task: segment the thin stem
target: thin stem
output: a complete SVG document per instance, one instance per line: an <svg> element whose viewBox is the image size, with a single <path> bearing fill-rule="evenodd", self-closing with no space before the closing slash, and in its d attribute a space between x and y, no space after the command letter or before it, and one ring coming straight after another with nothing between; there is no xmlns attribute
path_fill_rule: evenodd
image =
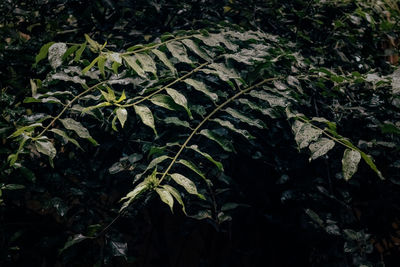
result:
<svg viewBox="0 0 400 267"><path fill-rule="evenodd" d="M152 93L133 103L129 104L122 105L118 105L118 106L126 108L127 107L131 107L140 103L146 100L147 100L154 95L157 94L167 88L177 83L190 76L201 69L205 66L209 64L210 64L210 62L207 62L203 63L191 71L175 80Z"/></svg>
<svg viewBox="0 0 400 267"><path fill-rule="evenodd" d="M52 121L40 132L38 136L34 137L37 138L38 138L44 134L51 126L55 122L62 116L73 103L83 96L97 87L107 82L108 81L102 81L90 87L84 91L77 95L67 104L64 107L58 115L52 119Z"/></svg>
<svg viewBox="0 0 400 267"><path fill-rule="evenodd" d="M240 96L248 92L253 89L262 85L268 82L279 79L278 77L274 77L272 78L264 79L264 80L258 83L239 92L230 98L228 99L217 107L202 120L192 132L189 137L188 137L180 148L162 176L159 181L160 184L164 178L167 176L168 173L179 157L190 141L202 126L213 116L220 110L230 103L235 99Z"/></svg>

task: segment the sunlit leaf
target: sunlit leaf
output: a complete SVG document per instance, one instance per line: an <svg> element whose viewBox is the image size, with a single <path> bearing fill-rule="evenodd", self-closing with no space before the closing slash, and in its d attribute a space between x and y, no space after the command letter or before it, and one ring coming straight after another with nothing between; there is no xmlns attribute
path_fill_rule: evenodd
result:
<svg viewBox="0 0 400 267"><path fill-rule="evenodd" d="M313 143L309 145L309 147L311 154L310 161L313 160L314 160L324 155L329 151L335 146L335 142L333 140L326 138L321 138L317 140L319 141Z"/></svg>
<svg viewBox="0 0 400 267"><path fill-rule="evenodd" d="M359 152L355 150L350 149L346 149L343 156L342 161L342 165L343 175L345 180L349 180L357 171L359 162L360 162L361 156Z"/></svg>
<svg viewBox="0 0 400 267"><path fill-rule="evenodd" d="M166 44L166 45L168 49L175 58L179 60L179 62L185 62L183 63L193 64L193 61L189 59L186 49L182 44L176 41L174 41Z"/></svg>
<svg viewBox="0 0 400 267"><path fill-rule="evenodd" d="M173 173L175 174L170 174L170 176L176 183L180 185L190 194L196 195L203 199L205 197L198 193L196 185L195 186L194 182L182 175L177 173Z"/></svg>
<svg viewBox="0 0 400 267"><path fill-rule="evenodd" d="M192 115L190 110L188 107L188 102L185 96L177 91L177 90L170 88L166 88L167 93L171 96L175 103L183 107L187 112L190 118Z"/></svg>
<svg viewBox="0 0 400 267"><path fill-rule="evenodd" d="M136 62L136 57L134 56L123 56L123 58L130 67L140 76L144 78L148 78L147 77L144 71Z"/></svg>
<svg viewBox="0 0 400 267"><path fill-rule="evenodd" d="M153 129L154 132L157 136L157 132L155 128L154 118L152 113L150 109L146 106L138 105L134 105L134 107L136 114L138 114L143 123Z"/></svg>
<svg viewBox="0 0 400 267"><path fill-rule="evenodd" d="M173 74L174 75L178 74L176 69L172 64L164 53L156 49L153 49L152 51L166 67L168 67Z"/></svg>
<svg viewBox="0 0 400 267"><path fill-rule="evenodd" d="M121 127L123 128L125 123L126 122L128 113L126 109L124 108L118 108L116 111L117 116L120 123L121 123Z"/></svg>
<svg viewBox="0 0 400 267"><path fill-rule="evenodd" d="M160 197L160 199L170 207L171 211L173 211L173 207L174 201L172 196L170 192L164 188L155 188L155 190Z"/></svg>
<svg viewBox="0 0 400 267"><path fill-rule="evenodd" d="M60 121L66 129L74 131L79 137L84 138L90 141L92 144L97 145L99 144L91 137L91 136L88 130L79 122L78 122L71 118L67 118L65 119L60 119Z"/></svg>
<svg viewBox="0 0 400 267"><path fill-rule="evenodd" d="M198 133L205 136L211 140L215 141L218 144L226 151L229 152L233 152L234 150L232 143L228 140L224 138L218 134L208 129L203 129Z"/></svg>

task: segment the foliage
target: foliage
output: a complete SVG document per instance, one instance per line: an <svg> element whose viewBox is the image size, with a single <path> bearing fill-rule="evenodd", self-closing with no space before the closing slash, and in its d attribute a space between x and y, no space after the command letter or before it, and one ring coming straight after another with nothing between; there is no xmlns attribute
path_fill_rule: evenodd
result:
<svg viewBox="0 0 400 267"><path fill-rule="evenodd" d="M312 263L319 266L324 264L323 254L330 249L341 250L338 262L351 259L356 266L370 265L378 261L370 241L373 228L375 241L387 230L375 229L361 214L368 214L360 203L391 192L390 200L397 198L398 172L398 72L383 60L381 43L387 41L394 43L398 36L397 18L398 8L391 2L317 1L314 5L300 1L261 3L255 1L245 5L239 1L229 1L222 9L230 23L213 24L209 19L196 30L154 31L139 43L121 44L121 39L110 36L108 41L97 42L92 34L85 34L83 43L47 40L32 63L39 73L28 81L32 92L15 96L3 90L1 100L5 107L2 111L1 133L4 143L1 192L16 192L7 196L6 209L28 187L36 199L29 199L26 205L37 213L50 212L59 221L71 227L62 240L56 240L60 258L68 265L73 247L95 242L109 247L109 259L127 255L127 246L118 230L108 237L108 232L120 218L131 218L148 205L156 205L152 198L157 197L177 214L177 203L188 217L206 220L217 229L223 229L245 206L258 204L250 195L275 197L281 202L261 211L267 219L265 223L273 226L278 206L303 212L300 218L307 221L306 230L335 241L326 251L316 251ZM90 203L101 196L112 214L98 215L82 224L74 226L78 218L69 215L79 208L100 214L105 212L82 203ZM256 166L258 172L269 172L264 185L270 185L271 189L257 187L257 179L251 178L250 166ZM118 23L116 16L125 10L114 7L110 6L102 10ZM64 184L72 200L54 192ZM196 7L196 3L183 2L183 10ZM202 15L207 19L213 12L209 6ZM175 20L195 19L191 14ZM390 215L385 223L393 223L394 217ZM396 204L389 204L388 210L396 209ZM272 17L264 21L258 19L267 15ZM251 158L253 163L241 163ZM18 238L11 235L8 242ZM387 11L393 15L388 20Z"/></svg>

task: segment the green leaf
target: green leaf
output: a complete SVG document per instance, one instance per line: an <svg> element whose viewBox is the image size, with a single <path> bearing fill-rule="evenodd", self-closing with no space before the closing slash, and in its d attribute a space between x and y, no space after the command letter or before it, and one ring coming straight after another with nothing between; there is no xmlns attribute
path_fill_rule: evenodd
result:
<svg viewBox="0 0 400 267"><path fill-rule="evenodd" d="M56 155L56 150L51 142L45 139L43 140L36 140L35 142L35 146L38 152L39 152L48 156L49 156L50 159L53 159Z"/></svg>
<svg viewBox="0 0 400 267"><path fill-rule="evenodd" d="M111 103L107 102L102 102L94 106L92 106L86 107L82 109L82 114L88 113L90 111L94 109L100 108L103 107L112 105Z"/></svg>
<svg viewBox="0 0 400 267"><path fill-rule="evenodd" d="M116 117L115 115L111 123L112 129L117 132L118 132L118 130L116 126L117 115Z"/></svg>
<svg viewBox="0 0 400 267"><path fill-rule="evenodd" d="M186 212L184 203L178 190L173 187L169 185L162 185L162 187L170 193L178 202L182 207L182 210L186 216Z"/></svg>
<svg viewBox="0 0 400 267"><path fill-rule="evenodd" d="M95 64L99 61L101 57L99 56L97 57L87 66L82 70L82 74L84 74L88 71L93 67L94 67Z"/></svg>
<svg viewBox="0 0 400 267"><path fill-rule="evenodd" d="M186 49L182 44L176 41L174 41L166 44L167 47L170 52L171 52L172 56L176 58L180 62L191 64L193 64L193 61L189 59Z"/></svg>
<svg viewBox="0 0 400 267"><path fill-rule="evenodd" d="M2 190L18 190L25 189L25 186L24 185L16 184L7 184L1 187Z"/></svg>
<svg viewBox="0 0 400 267"><path fill-rule="evenodd" d="M308 146L312 141L316 141L320 136L323 132L321 130L314 127L309 123L304 123L299 121L295 121L295 122L292 126L293 131L294 131L296 143L297 143L300 149L302 149Z"/></svg>
<svg viewBox="0 0 400 267"><path fill-rule="evenodd" d="M204 51L202 51L194 41L190 39L186 39L182 40L182 44L183 43L196 54L203 59L209 62L212 60Z"/></svg>
<svg viewBox="0 0 400 267"><path fill-rule="evenodd" d="M162 52L156 49L153 49L152 51L159 59L165 66L169 68L173 75L175 75L177 74L177 70L176 69L168 59L166 55Z"/></svg>
<svg viewBox="0 0 400 267"><path fill-rule="evenodd" d="M160 199L170 207L171 211L172 213L173 211L173 207L174 201L172 196L170 192L164 188L155 188L155 190L160 197Z"/></svg>
<svg viewBox="0 0 400 267"><path fill-rule="evenodd" d="M272 108L279 107L286 108L289 104L288 99L283 97L279 97L270 93L263 91L252 90L250 93L251 96L262 100L267 102Z"/></svg>
<svg viewBox="0 0 400 267"><path fill-rule="evenodd" d="M69 47L62 57L63 62L64 61L79 48L79 45L72 45L74 46Z"/></svg>
<svg viewBox="0 0 400 267"><path fill-rule="evenodd" d="M198 193L196 185L195 186L194 182L182 175L177 173L173 173L175 174L170 174L170 176L176 183L180 185L190 194L196 195L203 199L205 197Z"/></svg>
<svg viewBox="0 0 400 267"><path fill-rule="evenodd" d="M7 138L14 138L19 136L25 132L30 132L36 128L37 127L42 127L42 124L40 123L35 123L30 125L22 127L18 129L13 133Z"/></svg>
<svg viewBox="0 0 400 267"><path fill-rule="evenodd" d="M48 130L60 136L65 140L67 141L65 142L70 142L72 143L82 150L83 150L79 144L78 141L68 136L65 132L61 130L56 128L51 128L53 129Z"/></svg>
<svg viewBox="0 0 400 267"><path fill-rule="evenodd" d="M85 43L81 44L75 55L74 61L77 62L79 61L82 55L82 54L86 48L87 42L83 42Z"/></svg>
<svg viewBox="0 0 400 267"><path fill-rule="evenodd" d="M144 71L136 62L136 57L134 56L123 56L123 58L126 62L137 74L143 78L147 79L147 77Z"/></svg>
<svg viewBox="0 0 400 267"><path fill-rule="evenodd" d="M212 156L205 152L200 151L197 145L190 145L192 146L188 146L188 148L193 150L197 152L198 153L203 156L215 165L220 171L224 171L223 164L220 162L215 160Z"/></svg>
<svg viewBox="0 0 400 267"><path fill-rule="evenodd" d="M267 108L257 104L244 98L241 98L237 100L238 102L247 106L251 109L262 113L264 115L272 118L276 118L277 117L275 114L273 109L271 108Z"/></svg>
<svg viewBox="0 0 400 267"><path fill-rule="evenodd" d="M142 53L137 53L135 55L140 63L144 71L147 72L154 73L152 74L156 75L157 71L156 65L153 59L148 54Z"/></svg>
<svg viewBox="0 0 400 267"><path fill-rule="evenodd" d="M361 156L363 159L370 167L378 176L379 178L383 180L385 179L381 172L379 171L374 163L372 157L367 154L363 152L360 152Z"/></svg>
<svg viewBox="0 0 400 267"><path fill-rule="evenodd" d="M118 108L116 111L117 116L119 121L121 124L122 128L124 127L125 121L126 123L128 113L126 109L124 108Z"/></svg>
<svg viewBox="0 0 400 267"><path fill-rule="evenodd" d="M185 83L191 86L196 90L201 92L208 96L214 102L218 100L218 95L210 91L203 82L195 80L189 78L184 80Z"/></svg>
<svg viewBox="0 0 400 267"><path fill-rule="evenodd" d="M97 62L98 67L101 74L104 79L105 79L106 75L105 77L105 71L104 67L105 67L106 58L102 56L100 56L98 61Z"/></svg>
<svg viewBox="0 0 400 267"><path fill-rule="evenodd" d="M37 93L37 85L33 79L30 79L30 82L32 95L34 98Z"/></svg>
<svg viewBox="0 0 400 267"><path fill-rule="evenodd" d="M138 198L142 193L146 192L149 188L150 181L149 179L145 179L144 181L140 183L131 191L124 197L119 201L121 201L128 200L124 202L120 210L120 212L129 206L131 202Z"/></svg>
<svg viewBox="0 0 400 267"><path fill-rule="evenodd" d="M179 163L187 167L196 173L205 180L207 180L205 176L193 163L183 159L181 159L176 162Z"/></svg>
<svg viewBox="0 0 400 267"><path fill-rule="evenodd" d="M358 151L351 149L346 149L343 156L342 161L342 167L344 179L347 181L348 180L355 174L358 168L358 165L360 161L361 157L360 153Z"/></svg>
<svg viewBox="0 0 400 267"><path fill-rule="evenodd" d="M56 42L49 42L42 46L38 54L36 55L35 60L35 65L37 65L37 63L46 58L47 58L49 47L50 49L50 45L51 46Z"/></svg>
<svg viewBox="0 0 400 267"><path fill-rule="evenodd" d="M63 253L64 251L70 247L83 241L89 238L90 237L85 236L81 234L77 234L70 238L68 240L65 244L63 248L61 250L60 248L59 254Z"/></svg>
<svg viewBox="0 0 400 267"><path fill-rule="evenodd" d="M153 129L154 132L157 136L157 132L155 128L154 118L152 113L150 109L146 106L134 105L134 107L136 114L138 114L143 123Z"/></svg>
<svg viewBox="0 0 400 267"><path fill-rule="evenodd" d="M249 125L262 129L266 128L266 126L262 121L258 119L254 119L250 118L234 109L230 108L228 108L224 110L224 111L231 115L233 117Z"/></svg>
<svg viewBox="0 0 400 267"><path fill-rule="evenodd" d="M163 121L168 124L173 124L177 126L182 126L188 128L190 128L190 126L189 122L180 120L178 117L166 117Z"/></svg>
<svg viewBox="0 0 400 267"><path fill-rule="evenodd" d="M225 45L226 48L233 51L237 51L239 47L239 46L234 44L227 39L226 38L223 33L214 33L216 34L211 34L208 36L201 35L199 34L194 36L197 38L201 40L208 46L217 47L215 46L220 46L221 43Z"/></svg>
<svg viewBox="0 0 400 267"><path fill-rule="evenodd" d="M311 157L309 158L310 162L312 160L314 160L324 155L330 150L334 147L335 143L333 140L326 138L321 138L317 140L319 141L313 143L309 145L309 148L311 152Z"/></svg>
<svg viewBox="0 0 400 267"><path fill-rule="evenodd" d="M170 96L162 94L157 94L155 95L149 99L152 103L158 106L171 110L178 110L179 107L178 107Z"/></svg>
<svg viewBox="0 0 400 267"><path fill-rule="evenodd" d="M91 136L88 130L79 122L78 122L71 118L67 118L65 119L60 119L60 121L66 129L74 131L79 137L84 138L90 141L92 144L97 145L99 144L91 137Z"/></svg>
<svg viewBox="0 0 400 267"><path fill-rule="evenodd" d="M177 91L177 90L170 88L166 88L167 93L171 96L175 103L183 107L187 112L190 118L192 115L190 110L188 107L188 103L186 97L182 94Z"/></svg>
<svg viewBox="0 0 400 267"><path fill-rule="evenodd" d="M10 166L13 166L16 162L18 159L19 154L21 153L23 149L26 142L31 139L30 137L23 133L21 136L19 146L17 152L8 156L7 161L9 162Z"/></svg>
<svg viewBox="0 0 400 267"><path fill-rule="evenodd" d="M231 130L237 133L242 135L243 136L247 139L255 139L255 137L250 134L247 130L241 129L237 129L230 121L222 120L218 118L214 118L216 119L211 120L216 122L222 126Z"/></svg>
<svg viewBox="0 0 400 267"><path fill-rule="evenodd" d="M86 34L84 34L86 40L89 44L90 45L90 49L94 52L98 52L100 51L102 46L97 42L90 38L90 36Z"/></svg>
<svg viewBox="0 0 400 267"><path fill-rule="evenodd" d="M218 134L208 129L204 129L200 131L199 134L203 135L219 144L225 151L230 152L234 152L234 149L232 143Z"/></svg>

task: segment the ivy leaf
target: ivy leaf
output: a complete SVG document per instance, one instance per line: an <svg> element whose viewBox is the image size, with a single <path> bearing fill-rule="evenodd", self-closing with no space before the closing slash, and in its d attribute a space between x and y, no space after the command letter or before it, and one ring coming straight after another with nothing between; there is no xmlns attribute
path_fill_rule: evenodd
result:
<svg viewBox="0 0 400 267"><path fill-rule="evenodd" d="M309 145L309 148L311 152L311 156L309 160L314 160L321 156L325 155L326 153L334 147L335 143L333 140L326 138L320 138L318 141Z"/></svg>
<svg viewBox="0 0 400 267"><path fill-rule="evenodd" d="M196 195L201 198L204 199L204 196L198 193L196 185L195 186L194 182L182 175L177 173L173 173L175 174L170 174L170 177L178 184L185 188L186 191L190 194Z"/></svg>
<svg viewBox="0 0 400 267"><path fill-rule="evenodd" d="M195 80L189 78L184 80L185 83L191 86L196 90L201 92L208 96L214 102L218 100L218 95L210 91L203 82Z"/></svg>
<svg viewBox="0 0 400 267"><path fill-rule="evenodd" d="M123 128L125 123L126 122L128 113L126 109L124 108L118 108L116 111L117 116L120 123L121 123L121 127Z"/></svg>
<svg viewBox="0 0 400 267"><path fill-rule="evenodd" d="M153 129L153 130L156 136L157 134L157 132L155 128L154 118L152 113L150 109L146 106L136 105L134 105L134 107L136 114L138 114L144 124L148 126Z"/></svg>
<svg viewBox="0 0 400 267"><path fill-rule="evenodd" d="M231 108L228 108L224 110L224 111L231 115L233 117L240 120L241 121L257 128L262 129L266 128L265 124L260 120L258 119L252 119L244 115L236 110Z"/></svg>
<svg viewBox="0 0 400 267"><path fill-rule="evenodd" d="M42 139L44 140L39 140L35 141L35 146L38 152L39 152L46 155L52 160L56 155L56 150L52 143L47 139Z"/></svg>
<svg viewBox="0 0 400 267"><path fill-rule="evenodd" d="M162 185L162 187L170 193L182 207L182 210L186 216L186 212L184 203L178 190L173 187L169 185Z"/></svg>
<svg viewBox="0 0 400 267"><path fill-rule="evenodd" d="M49 42L42 46L38 54L36 55L35 60L35 65L37 65L37 63L46 58L48 54L49 47L53 45L56 42Z"/></svg>
<svg viewBox="0 0 400 267"><path fill-rule="evenodd" d="M200 131L199 134L203 135L219 144L225 151L230 152L234 152L234 150L233 146L230 141L229 141L218 134L208 129L204 129Z"/></svg>
<svg viewBox="0 0 400 267"><path fill-rule="evenodd" d="M215 160L212 156L205 152L200 151L197 145L190 145L192 146L188 146L188 148L193 150L203 156L215 165L220 171L224 171L223 164L220 162Z"/></svg>
<svg viewBox="0 0 400 267"><path fill-rule="evenodd" d="M186 49L182 44L176 41L174 41L166 44L167 47L170 52L171 52L172 56L176 58L180 62L188 63L189 64L193 64L193 61L189 59Z"/></svg>
<svg viewBox="0 0 400 267"><path fill-rule="evenodd" d="M342 161L342 167L344 178L346 181L350 179L356 172L357 171L359 162L360 162L361 156L359 152L355 150L351 149L346 149L343 156Z"/></svg>
<svg viewBox="0 0 400 267"><path fill-rule="evenodd" d="M79 122L78 122L71 118L68 118L64 119L60 119L61 122L66 129L74 131L79 137L84 138L90 141L92 144L97 146L98 144L91 136L88 130Z"/></svg>
<svg viewBox="0 0 400 267"><path fill-rule="evenodd" d="M155 188L155 190L160 197L160 199L170 207L171 211L172 213L173 211L173 207L174 201L172 196L170 192L164 188Z"/></svg>
<svg viewBox="0 0 400 267"><path fill-rule="evenodd" d="M147 77L144 71L136 62L136 57L134 56L123 56L123 58L130 67L141 77L147 79Z"/></svg>
<svg viewBox="0 0 400 267"><path fill-rule="evenodd" d="M60 136L65 140L67 141L65 142L70 142L72 143L82 150L83 150L79 144L78 141L68 136L65 132L61 130L56 128L52 128L51 130L50 128L50 131L55 133L56 134Z"/></svg>
<svg viewBox="0 0 400 267"><path fill-rule="evenodd" d="M156 75L157 71L156 65L153 59L147 54L142 53L139 53L135 54L140 63L142 67L145 72L150 72Z"/></svg>
<svg viewBox="0 0 400 267"><path fill-rule="evenodd" d="M178 74L176 69L168 59L166 55L162 52L156 49L153 49L152 51L166 67L168 67L173 74L174 75Z"/></svg>
<svg viewBox="0 0 400 267"><path fill-rule="evenodd" d="M171 96L175 103L183 107L187 112L190 118L192 115L190 110L188 107L188 103L186 97L182 94L177 91L177 90L170 88L166 88L167 93Z"/></svg>
<svg viewBox="0 0 400 267"><path fill-rule="evenodd" d="M179 163L187 167L196 173L205 180L207 180L205 176L192 162L182 159L178 160L177 163Z"/></svg>

